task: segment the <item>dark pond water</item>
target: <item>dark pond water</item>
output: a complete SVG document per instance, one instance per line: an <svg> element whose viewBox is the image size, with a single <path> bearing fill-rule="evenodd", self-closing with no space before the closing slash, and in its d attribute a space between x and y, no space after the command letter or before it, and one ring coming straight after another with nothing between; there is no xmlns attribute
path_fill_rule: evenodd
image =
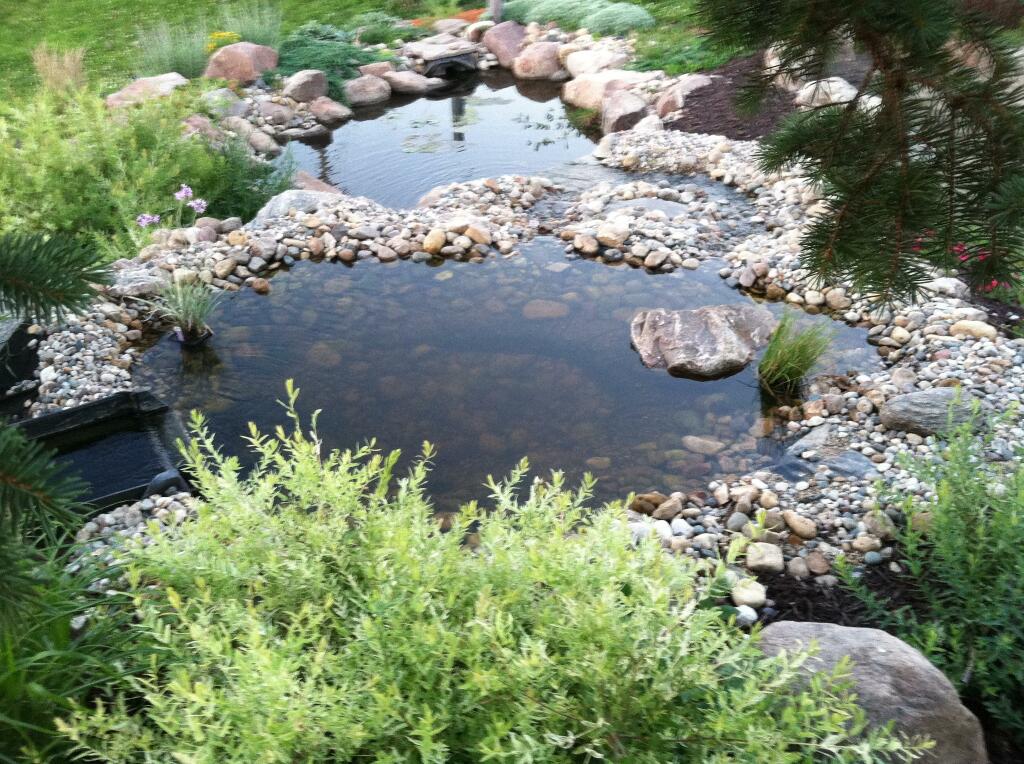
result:
<svg viewBox="0 0 1024 764"><path fill-rule="evenodd" d="M249 420L266 430L284 420L276 403L289 377L301 388L301 411L323 410L319 428L329 447L349 447L376 436L379 447L416 455L423 440L431 440L439 449L430 489L443 510L487 493L481 487L488 474L503 475L526 455L537 474L561 467L574 479L588 469L599 478L599 499L615 499L634 489L699 489L714 474L748 469L770 460L758 396L752 369L718 382L693 382L644 368L630 346L629 323L636 309L688 308L747 299L724 285L713 262L698 270L655 276L625 266L612 267L589 261L566 261L559 241L542 237L524 248L520 257L477 264L447 262L436 268L402 261L388 265L365 261L353 267L303 262L274 279L269 297L245 290L223 301L212 321L219 332L207 348L183 355L178 345L166 340L149 351L137 375L177 409L203 408L223 442L237 453ZM836 324L838 335L827 366L838 371L856 367L871 357L862 332ZM683 448L686 435L708 437L724 443L722 452L705 456Z"/></svg>
<svg viewBox="0 0 1024 764"><path fill-rule="evenodd" d="M546 82L516 82L506 71L468 80L435 97L391 102L384 107L359 109L354 119L333 132L327 145L291 144L289 149L298 166L353 195L366 196L393 208L413 207L426 192L442 184L504 174L537 174L559 163L590 154L594 142L571 124L564 106L559 99L560 85Z"/></svg>

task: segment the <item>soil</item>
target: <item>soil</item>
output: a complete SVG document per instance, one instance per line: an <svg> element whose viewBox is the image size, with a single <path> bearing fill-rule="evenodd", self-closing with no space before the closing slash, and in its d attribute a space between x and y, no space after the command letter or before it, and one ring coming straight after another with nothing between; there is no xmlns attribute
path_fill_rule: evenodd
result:
<svg viewBox="0 0 1024 764"><path fill-rule="evenodd" d="M783 118L795 110L792 95L774 88L766 95L758 112L753 114L738 113L735 105L740 88L752 77L760 72L763 53L758 53L748 57L736 59L718 68L703 73L714 76L714 84L700 89L687 96L680 117L666 124L666 128L682 131L722 135L734 140L751 140L758 139L772 132Z"/></svg>

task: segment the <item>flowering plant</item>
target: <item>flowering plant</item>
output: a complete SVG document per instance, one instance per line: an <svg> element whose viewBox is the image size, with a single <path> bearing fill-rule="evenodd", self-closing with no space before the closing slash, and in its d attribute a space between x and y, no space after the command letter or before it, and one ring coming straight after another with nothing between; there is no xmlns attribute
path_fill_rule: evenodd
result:
<svg viewBox="0 0 1024 764"><path fill-rule="evenodd" d="M192 223L207 210L208 204L206 200L195 196L192 188L186 184L181 184L179 190L172 194L177 202L176 208L172 209L174 227L181 227L185 207L192 211ZM138 227L145 229L152 225L158 225L162 219L161 214L141 213L134 219Z"/></svg>
<svg viewBox="0 0 1024 764"><path fill-rule="evenodd" d="M208 55L212 53L216 50L227 45L241 41L240 35L234 32L226 31L216 31L209 35L205 46L205 50Z"/></svg>

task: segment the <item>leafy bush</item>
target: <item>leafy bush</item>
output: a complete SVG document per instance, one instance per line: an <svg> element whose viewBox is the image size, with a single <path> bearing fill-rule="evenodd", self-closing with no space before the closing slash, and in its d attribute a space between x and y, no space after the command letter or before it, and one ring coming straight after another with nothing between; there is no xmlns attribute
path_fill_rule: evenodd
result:
<svg viewBox="0 0 1024 764"><path fill-rule="evenodd" d="M330 96L337 100L344 100L343 83L359 75L358 66L377 60L375 56L352 43L352 33L334 26L311 22L298 28L282 42L279 52L279 62L277 73L281 76L288 76L303 69L319 69L327 74Z"/></svg>
<svg viewBox="0 0 1024 764"><path fill-rule="evenodd" d="M795 312L787 310L783 314L759 363L757 372L759 383L770 391L778 393L792 393L798 390L804 379L828 349L832 336L828 328L820 324L801 330L794 328Z"/></svg>
<svg viewBox="0 0 1024 764"><path fill-rule="evenodd" d="M252 2L228 5L221 9L219 17L219 25L221 29L239 34L240 40L276 48L281 43L283 15L277 4L257 0Z"/></svg>
<svg viewBox="0 0 1024 764"><path fill-rule="evenodd" d="M645 29L653 27L655 23L653 16L641 7L630 3L616 2L597 9L583 19L581 25L594 34L607 35L621 35L636 29Z"/></svg>
<svg viewBox="0 0 1024 764"><path fill-rule="evenodd" d="M408 476L391 485L397 453L384 458L367 450L324 453L314 430L304 430L290 389L288 407L295 426L270 438L253 430L251 442L260 459L252 477L242 480L237 460L219 455L201 415L195 413L188 462L206 502L195 521L132 551L127 567L142 639L158 638L163 652L149 673L124 682L119 702L79 709L64 727L82 749L109 762L152 761L240 762L457 761L725 761L811 762L818 754L839 761L880 761L878 752L903 746L876 730L855 750L847 746L864 727L863 715L843 692L821 676L797 690L794 657L770 658L698 594L694 563L669 556L654 541L631 550L629 532L617 513L588 511L588 483L576 492L565 491L560 474L523 488L524 463L507 483L491 484L495 506L489 513L471 503L443 532L424 493L430 446ZM464 543L474 529L475 549Z"/></svg>
<svg viewBox="0 0 1024 764"><path fill-rule="evenodd" d="M173 26L164 21L151 28L141 31L138 36L138 59L136 65L141 75L150 76L171 72L176 72L190 79L200 76L206 68L208 31L205 23L200 17L187 26Z"/></svg>
<svg viewBox="0 0 1024 764"><path fill-rule="evenodd" d="M995 464L986 460L985 451L992 436L977 437L966 426L953 434L944 453L931 461L910 464L918 478L935 487L932 499L926 502L910 495L901 502L910 523L899 534L906 570L900 581L910 589L910 603L897 607L882 593L873 593L847 575L846 580L871 608L871 613L882 626L919 649L948 676L969 704L984 711L1019 748L1024 746L1024 663L1020 660L1024 652L1024 466Z"/></svg>
<svg viewBox="0 0 1024 764"><path fill-rule="evenodd" d="M509 0L503 5L502 18L509 21L515 21L521 24L525 24L529 22L529 15L535 0Z"/></svg>
<svg viewBox="0 0 1024 764"><path fill-rule="evenodd" d="M185 182L200 188L209 204L209 215L250 217L267 198L287 186L289 167L279 171L265 163L253 160L242 145L231 144L224 150L215 149L200 137L184 138L180 119L194 110L188 93L111 113L94 93L84 92L65 99L44 92L18 105L0 105L0 214L0 230L27 230L97 237L105 242L113 234L125 239L139 212L164 208L168 195Z"/></svg>

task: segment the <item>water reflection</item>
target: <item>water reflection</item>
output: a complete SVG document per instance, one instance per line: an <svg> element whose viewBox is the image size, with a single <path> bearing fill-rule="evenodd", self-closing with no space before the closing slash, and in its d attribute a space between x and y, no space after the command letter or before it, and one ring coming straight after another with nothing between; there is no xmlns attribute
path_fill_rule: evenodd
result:
<svg viewBox="0 0 1024 764"><path fill-rule="evenodd" d="M329 447L348 447L376 436L381 447L415 454L423 440L432 440L440 449L430 486L442 509L482 495L485 476L505 474L524 454L540 472L560 466L576 478L586 469L598 475L600 498L613 499L635 489L691 490L703 487L711 475L748 471L772 460L763 438L768 431L752 370L715 382L692 382L643 368L629 344L629 321L637 309L688 308L746 299L724 285L709 262L698 271L659 276L584 261L566 262L556 241L540 239L518 258L478 264L446 263L438 269L402 262L387 266L366 261L353 268L304 262L273 280L273 292L265 298L246 290L223 302L212 322L219 332L208 346L183 358L178 346L163 342L148 353L136 375L179 409L204 408L222 441L237 452L250 419L266 430L283 419L277 406L285 379L295 378L303 412L322 409L321 431ZM842 327L827 364L841 371L869 362L870 356L861 331Z"/></svg>

